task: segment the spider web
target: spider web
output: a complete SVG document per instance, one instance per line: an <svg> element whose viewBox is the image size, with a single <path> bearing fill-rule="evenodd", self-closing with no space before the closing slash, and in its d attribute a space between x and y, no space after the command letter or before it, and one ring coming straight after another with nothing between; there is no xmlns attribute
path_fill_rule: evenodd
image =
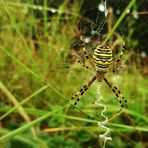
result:
<svg viewBox="0 0 148 148"><path fill-rule="evenodd" d="M99 10L99 6L103 3L99 3L97 7L95 8L89 9L83 12L82 13L82 18L80 19L79 26L80 33L83 37L84 35L84 42L86 43L90 43L94 40L98 40L101 36L102 31L103 32L106 27L105 22L106 24L106 18L104 12L102 12Z"/></svg>

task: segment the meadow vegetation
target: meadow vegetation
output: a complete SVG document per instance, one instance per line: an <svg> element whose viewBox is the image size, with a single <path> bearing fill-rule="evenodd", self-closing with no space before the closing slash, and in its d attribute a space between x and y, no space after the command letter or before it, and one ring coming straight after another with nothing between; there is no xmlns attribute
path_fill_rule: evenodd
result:
<svg viewBox="0 0 148 148"><path fill-rule="evenodd" d="M102 147L103 143L103 139L98 138L100 134L106 131L97 125L97 121L105 120L100 116L101 108L95 105L95 101L98 99L97 88L100 84L96 81L82 98L77 107L73 108L71 103L65 103L64 100L72 97L90 78L95 72L83 68L80 64L76 62L73 56L73 38L81 35L82 33L78 27L83 17L83 11L88 9L88 4L92 9L96 3L94 4L76 0L71 1L63 0L63 1L45 0L42 2L31 0L22 1L18 0L13 1L7 0L1 0L0 5L0 103L0 147L14 148L40 148L47 147L51 148L60 147L68 148L93 147ZM119 8L121 13L117 15L114 14L117 4L109 5L110 10L110 14L107 19L106 23L99 36L99 43L111 43L112 48L116 49L116 44L120 43L121 39L125 41L126 49L123 58L124 68L120 72L107 74L108 79L120 88L128 102L128 109L123 109L122 113L111 120L107 124L111 131L110 134L112 141L107 141L106 147L116 148L114 147L123 148L128 147L140 148L148 146L148 81L148 69L147 65L148 59L146 52L147 45L145 43L146 33L148 32L146 20L146 14L138 14L144 10L143 3L138 4L138 1L130 0L134 2L129 6L129 1L122 6L122 1ZM120 106L115 96L104 81L101 89L101 93L103 97L102 103L106 105L107 109L105 115L109 118L120 110ZM131 9L130 14L122 13L128 5ZM133 13L137 13L138 18L134 18ZM123 14L124 16L119 21L119 17ZM142 34L141 33L141 28L145 28ZM139 37L134 35L139 33ZM141 17L140 23L137 23ZM115 29L111 32L114 27Z"/></svg>

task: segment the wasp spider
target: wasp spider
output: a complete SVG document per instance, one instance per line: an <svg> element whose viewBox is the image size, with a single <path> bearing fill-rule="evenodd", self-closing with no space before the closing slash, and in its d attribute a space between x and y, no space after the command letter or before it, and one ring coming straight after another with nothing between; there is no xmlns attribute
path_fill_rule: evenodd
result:
<svg viewBox="0 0 148 148"><path fill-rule="evenodd" d="M95 80L98 80L96 81L100 82L104 80L111 89L116 96L121 106L121 110L123 108L127 108L127 101L124 97L122 93L121 93L119 89L110 82L109 82L105 76L105 74L109 71L111 66L113 62L117 64L118 65L117 63L120 63L123 53L125 48L123 47L122 51L119 58L115 60L114 58L113 60L113 54L111 48L107 46L102 46L100 45L95 48L92 58L90 58L86 51L84 43L82 37L80 37L81 45L83 46L81 46L83 50L85 57L89 62L90 63L91 69L93 69L95 70L95 74L92 77L79 91L79 92L74 95L71 99L69 99L74 101L74 105L78 105L77 104L79 101L81 96L85 93ZM77 61L82 64L82 66L88 69L90 68L90 67L86 66L84 63L79 60ZM114 69L113 71L115 71Z"/></svg>

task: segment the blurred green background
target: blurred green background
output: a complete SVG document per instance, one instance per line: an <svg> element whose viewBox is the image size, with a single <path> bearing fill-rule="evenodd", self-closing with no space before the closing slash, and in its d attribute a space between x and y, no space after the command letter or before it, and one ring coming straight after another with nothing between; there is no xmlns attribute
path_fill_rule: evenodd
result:
<svg viewBox="0 0 148 148"><path fill-rule="evenodd" d="M102 103L108 108L104 114L110 119L107 125L110 129L108 136L112 136L112 140L107 140L106 147L113 148L141 148L148 147L148 78L148 69L147 65L148 61L148 43L147 39L148 35L148 12L146 8L148 4L148 0L135 1L121 0L107 1L108 16L105 18L103 13L98 10L101 1L97 0L68 0L1 0L0 3L0 148L49 148L61 147L72 148L79 148L83 147L94 148L103 147L103 139L99 138L99 134L103 134L107 131L99 125L98 127L98 122L104 121L100 114L103 108L94 104L99 97L97 90L100 84L96 81L83 96L75 109L71 102L65 103L64 100L69 99L92 77L94 71L85 69L77 62L73 55L73 48L79 48L79 38L81 34L87 40L86 46L87 52L91 55L96 45L104 43L109 44L118 58L123 42L125 42L125 52L122 59L124 67L120 72L112 73L108 73L106 77L121 90L128 102L128 109L124 109L120 115L112 118L113 115L120 110L120 105L109 87L103 81L100 92L103 97ZM80 57L84 60L81 52Z"/></svg>

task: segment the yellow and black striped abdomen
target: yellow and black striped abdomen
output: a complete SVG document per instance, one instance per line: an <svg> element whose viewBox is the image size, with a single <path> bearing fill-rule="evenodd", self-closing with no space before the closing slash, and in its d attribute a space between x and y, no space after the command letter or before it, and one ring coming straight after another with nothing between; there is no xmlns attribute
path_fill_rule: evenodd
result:
<svg viewBox="0 0 148 148"><path fill-rule="evenodd" d="M94 64L95 62L96 67L96 71L107 72L110 65L112 61L112 50L107 46L97 46L95 50L94 49L93 60Z"/></svg>

